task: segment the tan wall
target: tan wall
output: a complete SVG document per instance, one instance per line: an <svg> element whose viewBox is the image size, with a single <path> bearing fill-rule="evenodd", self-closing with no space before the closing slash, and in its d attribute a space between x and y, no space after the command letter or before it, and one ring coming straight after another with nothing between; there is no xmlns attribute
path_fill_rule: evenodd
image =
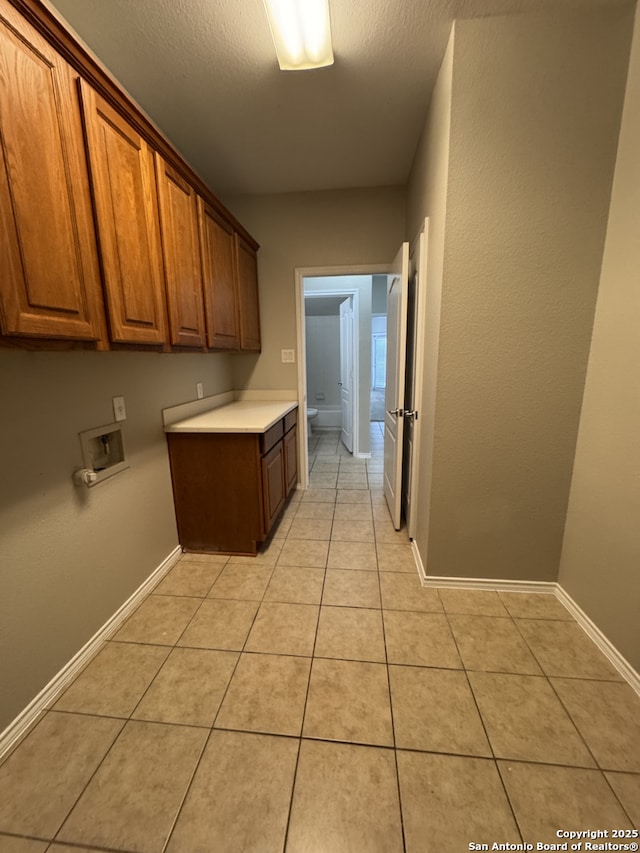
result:
<svg viewBox="0 0 640 853"><path fill-rule="evenodd" d="M414 509L416 519L415 540L423 565L427 566L429 523L430 516L438 358L447 199L455 25L452 30L430 103L426 121L420 140L409 179L407 194L407 232L412 240L428 215L428 261L426 291L425 355L424 359L421 409L417 423L420 434L420 450L417 503Z"/></svg>
<svg viewBox="0 0 640 853"><path fill-rule="evenodd" d="M196 398L195 382L203 381L205 396L231 389L231 356L210 354L81 353L36 353L0 351L0 375L2 471L0 478L0 650L0 731L9 723L177 546L169 468L160 409ZM71 472L82 464L78 432L113 422L111 397L124 394L127 412L123 433L129 469L90 489L74 487Z"/></svg>
<svg viewBox="0 0 640 853"><path fill-rule="evenodd" d="M640 671L640 293L640 16L636 16L635 30L600 283L559 575L560 583L636 669Z"/></svg>
<svg viewBox="0 0 640 853"><path fill-rule="evenodd" d="M427 568L431 575L556 580L606 225L632 20L629 8L568 15L530 15L456 22L451 133L431 511Z"/></svg>
<svg viewBox="0 0 640 853"><path fill-rule="evenodd" d="M225 200L229 207L261 245L259 254L260 300L262 332L262 352L259 356L245 355L234 359L234 379L237 388L297 389L297 365L281 364L280 349L296 347L295 268L367 264L384 264L392 261L404 236L404 188L392 187L308 193L238 197Z"/></svg>

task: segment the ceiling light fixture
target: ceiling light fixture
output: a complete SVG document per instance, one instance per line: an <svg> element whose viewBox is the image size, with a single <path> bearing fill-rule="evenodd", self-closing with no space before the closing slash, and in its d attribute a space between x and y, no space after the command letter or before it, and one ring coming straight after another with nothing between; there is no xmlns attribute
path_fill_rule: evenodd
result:
<svg viewBox="0 0 640 853"><path fill-rule="evenodd" d="M279 64L281 70L301 70L322 67L333 64L334 59L331 38L328 0L264 0L273 39Z"/></svg>

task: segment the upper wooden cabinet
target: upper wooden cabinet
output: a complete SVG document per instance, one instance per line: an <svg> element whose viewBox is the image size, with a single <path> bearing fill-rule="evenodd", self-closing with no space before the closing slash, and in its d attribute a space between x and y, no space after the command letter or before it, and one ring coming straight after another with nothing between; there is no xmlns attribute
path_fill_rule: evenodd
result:
<svg viewBox="0 0 640 853"><path fill-rule="evenodd" d="M223 350L260 350L260 334L256 258L257 244L114 81L72 36L41 0L0 0L0 346L108 348L109 344Z"/></svg>
<svg viewBox="0 0 640 853"><path fill-rule="evenodd" d="M159 232L157 199L152 152L143 138L101 97L85 82L81 80L81 92L100 249L111 341L122 343L163 344L167 340L163 269Z"/></svg>
<svg viewBox="0 0 640 853"><path fill-rule="evenodd" d="M238 285L240 318L240 344L242 350L261 351L261 342L256 251L240 234L235 233L236 265Z"/></svg>
<svg viewBox="0 0 640 853"><path fill-rule="evenodd" d="M94 233L76 82L78 76L37 32L4 0L0 0L0 328L4 335L94 341L103 337L104 329L99 268Z"/></svg>
<svg viewBox="0 0 640 853"><path fill-rule="evenodd" d="M169 317L170 336L171 344L177 346L204 347L206 343L201 264L200 260L196 193L193 187L156 152L155 157L160 213L160 221Z"/></svg>
<svg viewBox="0 0 640 853"><path fill-rule="evenodd" d="M198 206L202 267L208 348L232 351L240 349L240 337L238 293L234 254L234 228L208 204L202 198L198 198Z"/></svg>

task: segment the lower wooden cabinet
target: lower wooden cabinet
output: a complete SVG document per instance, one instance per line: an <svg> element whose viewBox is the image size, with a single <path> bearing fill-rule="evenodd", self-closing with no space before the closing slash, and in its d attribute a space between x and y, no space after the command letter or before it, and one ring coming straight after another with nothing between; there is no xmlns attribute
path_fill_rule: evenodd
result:
<svg viewBox="0 0 640 853"><path fill-rule="evenodd" d="M293 410L264 433L167 433L179 543L188 552L219 552L235 554L256 554L261 542L265 540L297 481L297 411Z"/></svg>

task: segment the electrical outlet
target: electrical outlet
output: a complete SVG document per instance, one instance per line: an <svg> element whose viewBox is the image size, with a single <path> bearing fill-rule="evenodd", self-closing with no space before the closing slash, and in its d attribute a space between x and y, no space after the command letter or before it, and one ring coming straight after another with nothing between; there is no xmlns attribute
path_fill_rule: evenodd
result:
<svg viewBox="0 0 640 853"><path fill-rule="evenodd" d="M203 390L203 383L201 382L196 382L197 399L202 399L204 395Z"/></svg>
<svg viewBox="0 0 640 853"><path fill-rule="evenodd" d="M282 363L295 363L295 351L292 349L281 349L281 359Z"/></svg>
<svg viewBox="0 0 640 853"><path fill-rule="evenodd" d="M125 400L123 396L112 397L114 420L118 422L126 420L126 415Z"/></svg>

